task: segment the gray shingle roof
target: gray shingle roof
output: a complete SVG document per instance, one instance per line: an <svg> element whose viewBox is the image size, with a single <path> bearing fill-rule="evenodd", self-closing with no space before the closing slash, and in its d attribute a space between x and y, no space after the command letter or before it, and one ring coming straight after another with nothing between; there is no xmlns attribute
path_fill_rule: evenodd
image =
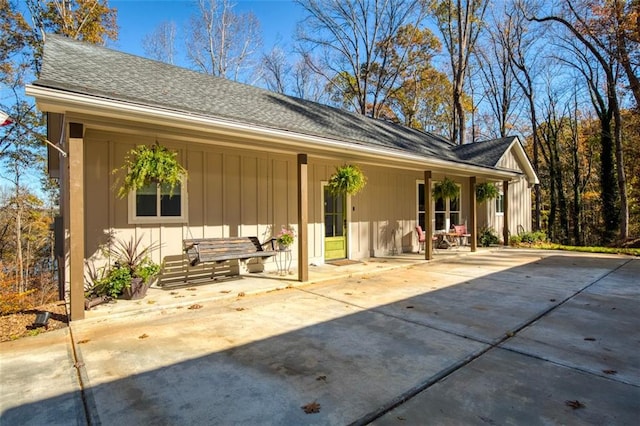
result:
<svg viewBox="0 0 640 426"><path fill-rule="evenodd" d="M510 137L502 138L477 142L469 144L455 146L453 150L461 160L471 162L489 167L496 167L498 162L506 151L512 144L516 138L514 135Z"/></svg>
<svg viewBox="0 0 640 426"><path fill-rule="evenodd" d="M43 64L40 76L34 85L147 106L160 107L180 112L189 113L302 134L340 140L358 145L396 150L427 157L492 167L491 160L503 144L474 144L473 148L459 147L442 137L380 120L373 119L302 99L283 95L266 90L94 45L80 42L56 35L46 35Z"/></svg>

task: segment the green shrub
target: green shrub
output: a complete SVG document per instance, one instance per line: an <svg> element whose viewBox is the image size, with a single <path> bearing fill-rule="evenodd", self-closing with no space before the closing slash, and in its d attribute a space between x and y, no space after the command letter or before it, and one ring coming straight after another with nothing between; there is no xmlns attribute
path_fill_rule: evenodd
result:
<svg viewBox="0 0 640 426"><path fill-rule="evenodd" d="M109 270L106 276L98 281L95 286L95 292L99 295L107 295L116 299L121 294L123 290L129 286L132 278L130 270L128 267L116 264L117 265Z"/></svg>
<svg viewBox="0 0 640 426"><path fill-rule="evenodd" d="M480 231L478 235L478 243L483 247L488 247L492 245L498 244L500 241L498 236L493 228L489 227L483 227Z"/></svg>
<svg viewBox="0 0 640 426"><path fill-rule="evenodd" d="M521 241L521 237L518 235L511 235L509 239L509 245L513 247L516 247L520 245L522 240Z"/></svg>

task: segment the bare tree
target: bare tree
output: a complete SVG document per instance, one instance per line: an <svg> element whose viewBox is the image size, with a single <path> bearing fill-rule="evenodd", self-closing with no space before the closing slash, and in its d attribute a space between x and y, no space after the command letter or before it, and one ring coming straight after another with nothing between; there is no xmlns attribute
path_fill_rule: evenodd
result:
<svg viewBox="0 0 640 426"><path fill-rule="evenodd" d="M159 24L152 33L145 35L142 41L142 45L145 55L153 59L171 64L175 63L175 49L177 34L176 24L172 21L164 21Z"/></svg>
<svg viewBox="0 0 640 426"><path fill-rule="evenodd" d="M540 142L539 138L535 82L535 65L540 63L535 54L540 51L536 46L536 42L542 38L540 33L543 28L538 30L530 28L521 10L518 8L506 14L504 30L501 35L504 39L502 43L507 46L511 71L527 103L531 132L534 170L539 174L540 158ZM541 206L542 202L540 185L538 183L534 189L534 209L533 226L535 230L541 230Z"/></svg>
<svg viewBox="0 0 640 426"><path fill-rule="evenodd" d="M298 4L306 10L307 16L299 27L298 37L301 43L301 49L309 67L325 79L330 90L341 104L361 114L376 117L385 109L391 88L395 87L399 81L398 71L390 69L392 52L385 47L398 32L400 28L408 24L416 25L422 21L427 11L422 0L296 0ZM409 57L403 56L400 61L407 61ZM318 56L311 56L312 50Z"/></svg>
<svg viewBox="0 0 640 426"><path fill-rule="evenodd" d="M615 63L611 59L613 50L606 44L607 40L602 39L592 33L581 31L581 29L588 27L587 19L584 14L590 13L588 8L579 9L571 0L564 1L565 15L548 14L544 16L538 16L530 13L529 19L539 22L551 22L559 24L573 35L587 50L595 61L601 68L605 75L606 101L610 110L613 121L613 145L615 149L616 167L607 163L603 160L602 165L605 169L601 171L602 177L601 188L603 203L608 202L611 198L615 199L615 186L611 185L610 180L607 176L617 172L617 189L619 196L619 215L618 222L620 230L620 239L626 239L629 235L629 211L626 187L626 181L621 133L621 117L617 89L617 78ZM611 139L610 124L605 124L601 121L604 125L602 133L602 151L601 156L608 155L610 148ZM608 219L606 225L609 232L615 230L615 224Z"/></svg>
<svg viewBox="0 0 640 426"><path fill-rule="evenodd" d="M199 70L206 73L237 81L247 77L242 73L253 68L257 60L255 56L262 44L259 21L253 13L237 14L233 11L233 4L228 0L198 0L199 14L192 17L191 22L191 32L187 37L186 47L188 57Z"/></svg>
<svg viewBox="0 0 640 426"><path fill-rule="evenodd" d="M510 34L510 23L506 16L497 16L494 11L490 27L486 32L487 36L484 43L479 43L474 52L474 56L481 76L480 82L484 92L484 97L489 105L494 118L498 137L506 137L512 128L516 119L516 108L519 97L514 75L511 70L510 51L514 42Z"/></svg>
<svg viewBox="0 0 640 426"><path fill-rule="evenodd" d="M463 145L466 123L466 117L463 102L464 83L466 78L470 56L475 47L476 42L482 29L482 24L488 1L484 0L441 0L432 2L431 6L443 38L444 45L449 55L453 83L452 92L453 107L452 140Z"/></svg>
<svg viewBox="0 0 640 426"><path fill-rule="evenodd" d="M262 62L263 78L269 90L284 94L287 89L287 80L289 79L291 71L291 66L288 62L285 52L280 48L276 46L267 54L263 55Z"/></svg>

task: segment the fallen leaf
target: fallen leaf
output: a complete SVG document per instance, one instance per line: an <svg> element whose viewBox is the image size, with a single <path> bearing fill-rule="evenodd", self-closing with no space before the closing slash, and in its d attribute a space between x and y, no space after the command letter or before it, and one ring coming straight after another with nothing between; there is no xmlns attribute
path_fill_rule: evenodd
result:
<svg viewBox="0 0 640 426"><path fill-rule="evenodd" d="M554 298L548 300L551 302L555 302L557 300Z"/></svg>
<svg viewBox="0 0 640 426"><path fill-rule="evenodd" d="M147 304L154 304L157 302L153 300L149 300L148 299Z"/></svg>
<svg viewBox="0 0 640 426"><path fill-rule="evenodd" d="M613 374L617 374L617 371L615 370L609 369L605 369L607 370L603 370L602 369L603 373L613 375Z"/></svg>
<svg viewBox="0 0 640 426"><path fill-rule="evenodd" d="M320 404L315 401L310 403L309 403L301 407L307 415L308 414L315 413L319 413L321 407Z"/></svg>
<svg viewBox="0 0 640 426"><path fill-rule="evenodd" d="M245 295L245 293L243 292L239 292L238 295L238 297L244 297Z"/></svg>
<svg viewBox="0 0 640 426"><path fill-rule="evenodd" d="M194 310L192 309L198 309L202 308L202 305L196 304L194 304L190 306L189 307L188 309Z"/></svg>
<svg viewBox="0 0 640 426"><path fill-rule="evenodd" d="M585 337L584 340L587 341L596 341L596 339L592 337Z"/></svg>
<svg viewBox="0 0 640 426"><path fill-rule="evenodd" d="M410 305L406 306L406 309L414 309L414 306L413 305Z"/></svg>
<svg viewBox="0 0 640 426"><path fill-rule="evenodd" d="M316 381L326 381L327 378L326 375L321 375L316 378Z"/></svg>
<svg viewBox="0 0 640 426"><path fill-rule="evenodd" d="M347 293L349 292L343 294L347 295L352 295L352 293Z"/></svg>
<svg viewBox="0 0 640 426"><path fill-rule="evenodd" d="M566 400L564 404L574 409L584 408L585 406L584 404L577 400Z"/></svg>
<svg viewBox="0 0 640 426"><path fill-rule="evenodd" d="M141 335L137 338L141 339L144 339L149 337L146 333Z"/></svg>
<svg viewBox="0 0 640 426"><path fill-rule="evenodd" d="M175 295L179 293L175 291L172 291L168 294L173 295Z"/></svg>
<svg viewBox="0 0 640 426"><path fill-rule="evenodd" d="M397 418L399 421L403 421L407 419L406 418L402 416L397 416Z"/></svg>
<svg viewBox="0 0 640 426"><path fill-rule="evenodd" d="M82 344L86 343L90 341L90 339L85 339L77 341L77 344Z"/></svg>
<svg viewBox="0 0 640 426"><path fill-rule="evenodd" d="M221 290L220 293L226 294L231 292L231 290Z"/></svg>
<svg viewBox="0 0 640 426"><path fill-rule="evenodd" d="M240 307L236 308L236 311L243 311L246 309L243 307Z"/></svg>
<svg viewBox="0 0 640 426"><path fill-rule="evenodd" d="M506 335L507 337L511 337L515 336L515 333L511 332L507 332Z"/></svg>
<svg viewBox="0 0 640 426"><path fill-rule="evenodd" d="M194 287L190 288L185 289L188 291L195 291L198 289Z"/></svg>

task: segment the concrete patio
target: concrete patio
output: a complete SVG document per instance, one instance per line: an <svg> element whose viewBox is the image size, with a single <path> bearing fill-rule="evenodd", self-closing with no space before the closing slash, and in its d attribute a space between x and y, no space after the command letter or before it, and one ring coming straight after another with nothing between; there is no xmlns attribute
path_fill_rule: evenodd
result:
<svg viewBox="0 0 640 426"><path fill-rule="evenodd" d="M92 311L89 319L71 324L70 328L0 345L2 384L0 424L118 424L274 424L412 424L636 424L640 414L640 258L527 250L500 249L441 258L433 263L399 256L397 260L377 259L362 264L333 267L334 276L305 285L269 278L253 278L150 294L133 309Z"/></svg>

